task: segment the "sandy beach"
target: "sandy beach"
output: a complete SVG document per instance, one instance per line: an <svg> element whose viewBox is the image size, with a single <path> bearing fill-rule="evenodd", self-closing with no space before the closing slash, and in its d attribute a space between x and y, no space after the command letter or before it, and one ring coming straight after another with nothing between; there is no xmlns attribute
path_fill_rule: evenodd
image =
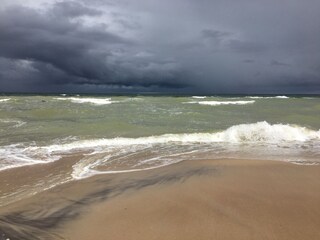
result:
<svg viewBox="0 0 320 240"><path fill-rule="evenodd" d="M0 229L2 239L157 239L298 239L320 239L320 166L302 166L275 161L233 160L222 159L220 160L186 161L154 170L120 174L101 175L78 181L73 181L56 187L1 208Z"/></svg>

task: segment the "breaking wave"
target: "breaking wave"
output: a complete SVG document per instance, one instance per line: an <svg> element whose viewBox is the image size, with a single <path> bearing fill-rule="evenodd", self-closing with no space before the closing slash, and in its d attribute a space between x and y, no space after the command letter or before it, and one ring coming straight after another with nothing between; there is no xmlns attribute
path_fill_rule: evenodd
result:
<svg viewBox="0 0 320 240"><path fill-rule="evenodd" d="M204 96L192 96L192 98L199 99L204 99L208 97Z"/></svg>
<svg viewBox="0 0 320 240"><path fill-rule="evenodd" d="M57 100L72 101L70 102L77 103L88 103L96 105L105 105L113 103L115 101L111 101L111 99L109 98L87 98L71 97L68 97L64 98L54 98Z"/></svg>
<svg viewBox="0 0 320 240"><path fill-rule="evenodd" d="M255 96L247 96L247 98L256 99L289 99L289 97L285 96L275 96L269 97Z"/></svg>
<svg viewBox="0 0 320 240"><path fill-rule="evenodd" d="M311 130L300 126L280 124L270 124L264 121L265 122L261 122L250 124L242 124L233 126L224 131L213 133L163 134L163 135L146 137L132 138L116 138L108 139L88 140L78 141L71 143L60 145L52 145L44 148L50 151L67 151L79 148L90 148L100 146L120 146L137 145L152 144L175 143L207 143L224 142L229 143L262 142L270 142L274 143L296 141L302 142L315 139L320 140L320 130L318 131Z"/></svg>
<svg viewBox="0 0 320 240"><path fill-rule="evenodd" d="M10 100L10 98L5 98L7 99L0 99L0 102L5 102Z"/></svg>
<svg viewBox="0 0 320 240"><path fill-rule="evenodd" d="M177 155L185 155L190 153L201 152L205 149L210 149L210 151L217 155L221 146L228 152L228 146L239 146L243 145L256 147L257 145L267 147L271 145L278 148L291 149L298 143L311 142L311 149L320 147L320 130L316 131L301 126L282 124L270 124L264 121L256 123L235 125L223 131L212 133L196 133L174 134L167 134L155 136L132 138L122 138L98 139L74 141L63 144L56 144L45 146L27 146L18 144L14 145L4 146L0 148L0 170L27 165L38 164L43 164L61 159L63 155L70 153L84 153L85 157L74 166L74 171L72 175L75 179L87 177L95 174L144 170L171 164L181 160ZM111 164L127 165L125 169L120 168L101 170L100 167ZM136 153L146 151L141 156L146 156L147 151L151 154L147 159L143 157L132 158ZM238 150L243 149L239 147Z"/></svg>
<svg viewBox="0 0 320 240"><path fill-rule="evenodd" d="M188 103L204 105L218 106L221 105L241 105L252 104L256 101L253 100L249 100L251 101L208 101L192 102L188 102Z"/></svg>

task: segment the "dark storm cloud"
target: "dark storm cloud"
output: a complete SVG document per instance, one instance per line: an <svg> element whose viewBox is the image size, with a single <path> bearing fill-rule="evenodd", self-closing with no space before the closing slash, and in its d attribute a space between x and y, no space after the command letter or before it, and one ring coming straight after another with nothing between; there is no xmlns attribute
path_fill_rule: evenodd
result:
<svg viewBox="0 0 320 240"><path fill-rule="evenodd" d="M261 92L320 92L320 16L320 2L315 0L304 2L296 0L289 1L263 0L254 1L248 0L233 1L229 0L180 0L174 1L114 0L76 1L19 0L5 1L0 9L0 91L90 91L95 92L119 89L134 91L180 91L218 93Z"/></svg>
<svg viewBox="0 0 320 240"><path fill-rule="evenodd" d="M81 24L72 22L54 16L42 15L32 9L17 7L11 7L1 14L0 23L1 34L0 36L1 56L11 59L20 59L29 60L32 66L41 74L46 74L47 71L61 71L71 77L64 80L73 81L73 77L86 78L102 78L108 76L109 72L103 62L107 54L103 49L98 49L93 45L98 45L103 43L110 44L120 44L124 42L122 38L107 32L103 29L103 26L99 27L84 28ZM61 79L49 79L53 81L61 82ZM52 70L48 70L47 64L51 66ZM90 52L96 49L98 52ZM70 8L67 12L70 14ZM84 8L81 13L84 14Z"/></svg>
<svg viewBox="0 0 320 240"><path fill-rule="evenodd" d="M150 63L140 67L135 65L130 58L123 60L114 56L113 50L123 47L130 48L134 43L124 37L109 32L105 24L95 24L91 26L86 26L80 22L72 20L77 17L84 16L94 16L101 15L101 11L92 9L75 2L59 2L52 6L44 13L27 7L15 6L9 7L0 13L0 45L2 61L0 87L11 89L15 86L15 81L25 85L26 89L30 88L39 89L51 88L55 85L66 85L70 84L79 85L108 85L152 87L182 87L186 84L171 79L170 70L158 68L148 69Z"/></svg>

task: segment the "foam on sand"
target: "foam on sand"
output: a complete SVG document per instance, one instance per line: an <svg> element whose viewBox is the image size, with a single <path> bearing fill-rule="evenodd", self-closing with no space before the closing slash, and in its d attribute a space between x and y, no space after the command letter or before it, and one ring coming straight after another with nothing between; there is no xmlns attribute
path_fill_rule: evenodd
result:
<svg viewBox="0 0 320 240"><path fill-rule="evenodd" d="M77 103L88 103L96 105L105 105L113 103L115 101L111 101L111 99L109 98L89 98L71 97L68 97L64 98L54 98L57 100L72 101L70 102Z"/></svg>
<svg viewBox="0 0 320 240"><path fill-rule="evenodd" d="M30 148L17 144L11 144L13 145L9 145L0 147L0 170L4 170L28 165L32 165L42 163L46 163L46 160L41 160L41 158L45 157L44 154L39 154L39 158L38 159L37 154L34 152L30 151ZM56 157L57 158L52 159L52 161L60 159Z"/></svg>

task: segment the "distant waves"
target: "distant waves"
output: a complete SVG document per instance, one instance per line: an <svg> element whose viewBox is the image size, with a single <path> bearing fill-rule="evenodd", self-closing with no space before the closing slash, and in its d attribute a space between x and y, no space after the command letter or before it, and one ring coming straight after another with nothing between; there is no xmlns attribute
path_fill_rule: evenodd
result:
<svg viewBox="0 0 320 240"><path fill-rule="evenodd" d="M249 100L251 101L202 101L196 102L194 101L190 102L186 102L192 104L209 105L213 106L226 105L241 105L252 104L256 101L253 100Z"/></svg>
<svg viewBox="0 0 320 240"><path fill-rule="evenodd" d="M63 98L54 98L57 100L70 101L74 103L88 103L96 105L105 105L110 104L116 101L111 101L111 99L109 98L89 98L71 97L65 97Z"/></svg>

